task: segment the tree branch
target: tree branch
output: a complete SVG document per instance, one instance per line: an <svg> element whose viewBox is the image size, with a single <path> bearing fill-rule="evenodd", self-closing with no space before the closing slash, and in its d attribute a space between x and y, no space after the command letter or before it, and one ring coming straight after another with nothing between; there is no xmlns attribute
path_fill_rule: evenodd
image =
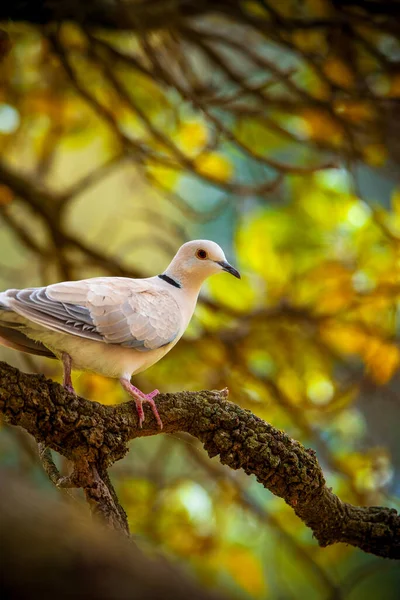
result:
<svg viewBox="0 0 400 600"><path fill-rule="evenodd" d="M55 3L48 0L17 0L6 7L0 5L0 20L24 21L41 25L64 21L70 21L92 27L120 30L134 30L138 29L149 30L161 28L168 22L175 24L185 17L190 17L210 11L213 12L213 2L207 0L204 5L196 0L146 0L130 2L114 0L89 0L85 2L78 0L59 0ZM225 1L221 1L221 8L224 8Z"/></svg>
<svg viewBox="0 0 400 600"><path fill-rule="evenodd" d="M400 517L394 509L379 507L358 507L341 501L326 485L324 477L313 450L304 448L301 444L248 411L226 400L227 395L225 391L184 392L160 395L157 402L165 433L181 431L189 433L201 441L210 457L219 456L220 461L234 469L242 468L248 475L254 475L263 486L286 501L300 518L313 532L320 545L324 547L341 541L382 557L400 559ZM146 420L142 429L138 429L138 419L133 401L111 407L68 394L60 385L47 379L42 375L27 375L4 363L0 363L0 409L9 423L24 427L39 442L67 457L74 463L74 471L71 477L73 484L84 488L92 510L101 513L110 526L115 527L115 519L121 521L121 514L116 506L118 503L107 485L106 468L124 456L128 452L127 443L134 438L159 434L159 430L150 410L146 407ZM115 507L110 511L111 503L101 482L106 485Z"/></svg>
<svg viewBox="0 0 400 600"><path fill-rule="evenodd" d="M129 528L126 513L119 503L116 493L105 468L100 471L94 465L90 465L84 460L74 462L74 469L71 475L66 477L61 476L52 458L50 448L42 443L38 443L39 457L45 471L50 479L57 487L61 488L82 487L93 515L98 516L114 530L120 531L129 536Z"/></svg>
<svg viewBox="0 0 400 600"><path fill-rule="evenodd" d="M120 30L135 30L146 31L163 28L167 22L171 26L177 26L184 19L192 17L216 14L228 15L232 18L240 18L243 8L241 0L204 0L200 2L196 0L125 0L124 2L116 0L88 0L84 3L79 0L59 0L55 2L48 0L15 0L8 3L2 3L0 7L0 20L24 21L34 24L47 24L63 21L70 21L92 27ZM253 16L254 20L258 19L271 29L277 26L288 31L315 29L339 29L350 22L361 23L367 22L369 26L374 25L374 18L379 19L379 24L389 30L397 30L395 18L398 14L396 3L370 0L347 1L341 0L336 2L338 12L331 18L285 18L273 8L275 4L257 0L253 4L258 4L261 11L265 11L273 19L264 23L266 17Z"/></svg>

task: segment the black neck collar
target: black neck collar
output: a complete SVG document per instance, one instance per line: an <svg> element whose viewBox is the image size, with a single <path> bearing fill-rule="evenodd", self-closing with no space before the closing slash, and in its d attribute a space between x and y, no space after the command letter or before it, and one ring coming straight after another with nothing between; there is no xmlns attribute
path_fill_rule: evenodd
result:
<svg viewBox="0 0 400 600"><path fill-rule="evenodd" d="M158 277L171 285L177 288L181 288L181 287L180 283L165 274L159 274Z"/></svg>

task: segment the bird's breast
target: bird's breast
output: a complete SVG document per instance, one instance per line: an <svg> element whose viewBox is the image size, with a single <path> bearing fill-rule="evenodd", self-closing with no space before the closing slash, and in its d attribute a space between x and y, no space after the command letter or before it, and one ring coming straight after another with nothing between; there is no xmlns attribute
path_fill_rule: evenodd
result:
<svg viewBox="0 0 400 600"><path fill-rule="evenodd" d="M157 362L171 349L175 341L165 346L150 351L141 351L115 344L109 344L86 339L79 337L47 330L37 331L29 336L41 342L60 358L64 351L71 356L73 369L98 373L107 377L119 378L128 374L132 375L143 371Z"/></svg>

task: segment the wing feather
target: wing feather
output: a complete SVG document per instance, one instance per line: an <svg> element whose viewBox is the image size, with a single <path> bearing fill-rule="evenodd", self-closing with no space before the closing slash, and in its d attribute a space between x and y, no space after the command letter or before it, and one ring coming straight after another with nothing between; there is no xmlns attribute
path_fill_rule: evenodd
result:
<svg viewBox="0 0 400 600"><path fill-rule="evenodd" d="M173 341L178 334L181 326L181 317L178 305L170 293L145 280L134 280L122 278L97 278L95 279L62 283L40 288L30 288L22 290L10 290L5 293L8 307L31 321L52 330L68 333L84 338L111 344L118 344L144 351L161 347Z"/></svg>

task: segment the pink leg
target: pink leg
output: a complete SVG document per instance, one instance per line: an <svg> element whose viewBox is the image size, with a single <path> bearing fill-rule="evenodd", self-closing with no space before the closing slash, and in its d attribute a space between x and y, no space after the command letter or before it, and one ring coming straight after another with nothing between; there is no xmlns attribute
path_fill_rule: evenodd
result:
<svg viewBox="0 0 400 600"><path fill-rule="evenodd" d="M145 418L143 408L143 402L148 402L150 405L153 413L161 430L163 427L163 425L157 409L157 407L153 398L159 394L159 390L155 390L147 395L140 390L131 384L127 378L121 378L120 382L122 386L129 394L135 401L138 414L139 418L139 425L141 429Z"/></svg>
<svg viewBox="0 0 400 600"><path fill-rule="evenodd" d="M62 352L62 360L64 372L63 375L63 386L67 391L71 393L76 394L76 393L73 387L71 375L72 360L69 354Z"/></svg>

